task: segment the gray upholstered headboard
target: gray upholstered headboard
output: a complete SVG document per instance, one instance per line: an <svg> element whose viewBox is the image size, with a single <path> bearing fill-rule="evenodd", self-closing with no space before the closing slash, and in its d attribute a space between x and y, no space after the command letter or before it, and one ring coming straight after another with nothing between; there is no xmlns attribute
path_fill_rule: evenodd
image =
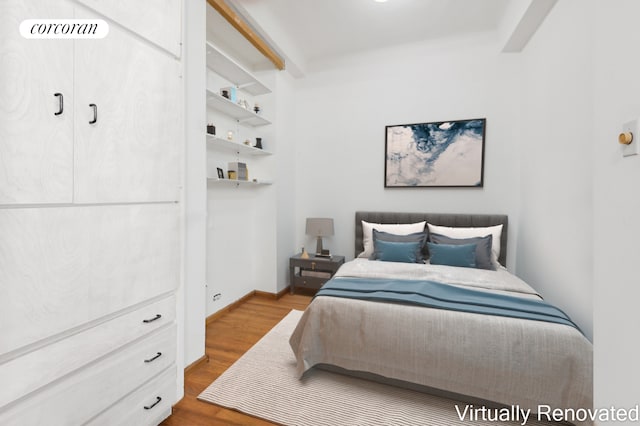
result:
<svg viewBox="0 0 640 426"><path fill-rule="evenodd" d="M355 216L356 233L355 246L355 257L364 250L363 243L363 233L361 220L372 223L387 223L391 224L412 223L424 221L436 225L454 227L480 227L493 226L502 224L503 228L501 236L501 252L498 260L500 264L506 266L507 250L508 224L508 217L504 215L472 214L444 214L422 213L384 212L372 212L358 211Z"/></svg>

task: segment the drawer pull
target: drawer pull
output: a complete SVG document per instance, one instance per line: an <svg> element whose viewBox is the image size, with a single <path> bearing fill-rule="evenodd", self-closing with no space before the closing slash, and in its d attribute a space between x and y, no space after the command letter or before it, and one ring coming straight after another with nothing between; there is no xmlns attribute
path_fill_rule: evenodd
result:
<svg viewBox="0 0 640 426"><path fill-rule="evenodd" d="M89 104L90 108L94 109L93 110L93 118L90 122L89 120L89 124L93 124L97 123L97 105L92 103L93 104Z"/></svg>
<svg viewBox="0 0 640 426"><path fill-rule="evenodd" d="M161 402L162 398L158 396L156 397L156 401L152 404L144 407L145 410L149 410L156 406L157 404Z"/></svg>
<svg viewBox="0 0 640 426"><path fill-rule="evenodd" d="M151 318L152 319L147 319L143 320L143 323L150 323L157 320L161 318L161 314L156 314L155 317Z"/></svg>
<svg viewBox="0 0 640 426"><path fill-rule="evenodd" d="M153 362L155 360L161 356L162 354L161 352L157 352L157 354L151 358L149 359L145 359L144 362L147 363Z"/></svg>
<svg viewBox="0 0 640 426"><path fill-rule="evenodd" d="M58 111L53 114L56 115L56 116L62 114L64 110L64 107L63 94L58 92L53 94L55 95L54 96L58 98L59 103L59 107Z"/></svg>

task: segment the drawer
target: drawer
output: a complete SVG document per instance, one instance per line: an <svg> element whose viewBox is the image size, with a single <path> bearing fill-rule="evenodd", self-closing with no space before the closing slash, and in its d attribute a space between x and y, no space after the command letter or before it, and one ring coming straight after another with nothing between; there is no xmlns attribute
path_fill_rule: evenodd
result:
<svg viewBox="0 0 640 426"><path fill-rule="evenodd" d="M325 278L305 276L296 276L294 279L294 285L297 287L307 288L314 289L318 289L322 287L330 278Z"/></svg>
<svg viewBox="0 0 640 426"><path fill-rule="evenodd" d="M108 408L124 396L175 364L176 356L176 327L175 323L156 331L151 335L126 347L110 356L77 371L70 376L47 387L33 396L19 402L0 414L0 424L8 426L39 425L62 426L82 424Z"/></svg>
<svg viewBox="0 0 640 426"><path fill-rule="evenodd" d="M156 425L171 414L171 408L176 398L176 369L175 364L156 378L130 394L120 401L87 423L92 426L116 426L120 425L127 426L135 425L137 426Z"/></svg>
<svg viewBox="0 0 640 426"><path fill-rule="evenodd" d="M12 402L99 359L148 334L174 322L176 305L175 295L142 307L61 340L0 365L0 408Z"/></svg>

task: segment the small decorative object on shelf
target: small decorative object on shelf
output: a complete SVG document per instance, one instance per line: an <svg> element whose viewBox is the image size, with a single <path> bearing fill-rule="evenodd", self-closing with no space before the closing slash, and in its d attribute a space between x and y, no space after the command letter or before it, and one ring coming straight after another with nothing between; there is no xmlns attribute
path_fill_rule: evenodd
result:
<svg viewBox="0 0 640 426"><path fill-rule="evenodd" d="M224 172L222 168L217 168L217 175L219 179L224 179Z"/></svg>
<svg viewBox="0 0 640 426"><path fill-rule="evenodd" d="M259 114L261 110L259 105L256 103L254 106L253 111L257 114Z"/></svg>
<svg viewBox="0 0 640 426"><path fill-rule="evenodd" d="M221 89L221 95L226 98L235 103L236 102L238 101L237 96L237 91L235 87L231 86L229 87L225 87Z"/></svg>
<svg viewBox="0 0 640 426"><path fill-rule="evenodd" d="M236 172L232 170L229 170L228 173L228 179L232 180L236 180L237 178Z"/></svg>
<svg viewBox="0 0 640 426"><path fill-rule="evenodd" d="M207 133L210 134L215 135L216 133L216 129L214 125L210 124L208 124L207 127Z"/></svg>
<svg viewBox="0 0 640 426"><path fill-rule="evenodd" d="M251 141L248 139L244 141L244 144L248 146L251 146Z"/></svg>
<svg viewBox="0 0 640 426"><path fill-rule="evenodd" d="M233 131L228 131L227 134L227 139L229 140L233 140Z"/></svg>
<svg viewBox="0 0 640 426"><path fill-rule="evenodd" d="M254 146L255 148L262 149L262 138L258 137L256 139L256 144Z"/></svg>
<svg viewBox="0 0 640 426"><path fill-rule="evenodd" d="M229 174L232 170L233 171L237 179L247 181L248 179L248 172L247 168L246 163L238 162L229 162L228 165Z"/></svg>
<svg viewBox="0 0 640 426"><path fill-rule="evenodd" d="M304 247L302 247L302 249L300 257L302 259L308 259L309 257L309 256Z"/></svg>

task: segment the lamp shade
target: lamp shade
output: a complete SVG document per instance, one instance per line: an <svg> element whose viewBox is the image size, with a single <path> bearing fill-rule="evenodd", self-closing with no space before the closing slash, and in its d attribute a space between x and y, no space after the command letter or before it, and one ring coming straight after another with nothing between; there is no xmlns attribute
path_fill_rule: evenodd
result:
<svg viewBox="0 0 640 426"><path fill-rule="evenodd" d="M334 235L334 227L332 218L306 218L306 234L311 236L318 237L325 237Z"/></svg>

